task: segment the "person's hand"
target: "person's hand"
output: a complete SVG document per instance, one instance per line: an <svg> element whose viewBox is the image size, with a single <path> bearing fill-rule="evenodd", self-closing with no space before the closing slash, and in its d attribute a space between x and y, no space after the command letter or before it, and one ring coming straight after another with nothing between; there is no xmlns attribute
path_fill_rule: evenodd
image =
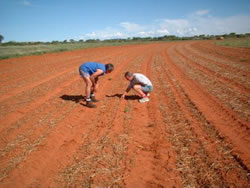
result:
<svg viewBox="0 0 250 188"><path fill-rule="evenodd" d="M123 94L120 98L122 101L125 97L125 94Z"/></svg>

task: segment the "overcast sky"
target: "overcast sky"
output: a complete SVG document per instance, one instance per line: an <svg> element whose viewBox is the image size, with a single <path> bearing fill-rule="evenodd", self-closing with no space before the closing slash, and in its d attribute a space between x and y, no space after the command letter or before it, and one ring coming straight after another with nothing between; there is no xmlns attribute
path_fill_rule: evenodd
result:
<svg viewBox="0 0 250 188"><path fill-rule="evenodd" d="M241 34L250 32L250 0L0 0L0 34L4 36L4 42L13 41L49 41L58 40L60 41L72 39L76 40L124 38L133 37L153 37L166 35L187 36L206 34L206 35L227 34L233 32Z"/></svg>

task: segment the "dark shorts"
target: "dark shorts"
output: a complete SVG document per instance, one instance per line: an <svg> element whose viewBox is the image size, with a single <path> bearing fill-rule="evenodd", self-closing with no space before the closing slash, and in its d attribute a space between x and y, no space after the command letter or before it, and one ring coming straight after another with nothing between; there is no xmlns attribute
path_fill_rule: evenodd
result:
<svg viewBox="0 0 250 188"><path fill-rule="evenodd" d="M141 86L142 90L145 92L150 92L154 89L153 88L152 86L145 85L147 86Z"/></svg>

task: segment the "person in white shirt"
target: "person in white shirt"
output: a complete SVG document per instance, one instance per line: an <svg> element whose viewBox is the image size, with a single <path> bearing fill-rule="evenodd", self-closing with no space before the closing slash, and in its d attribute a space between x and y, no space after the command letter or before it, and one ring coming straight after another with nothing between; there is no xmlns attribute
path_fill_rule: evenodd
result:
<svg viewBox="0 0 250 188"><path fill-rule="evenodd" d="M139 94L141 98L139 101L141 103L148 102L149 100L149 98L148 98L150 94L148 94L152 91L153 87L153 86L150 80L144 75L140 73L136 73L126 72L125 75L124 75L127 80L131 82L130 83L126 90L121 97L121 99L124 99L127 94L132 88Z"/></svg>

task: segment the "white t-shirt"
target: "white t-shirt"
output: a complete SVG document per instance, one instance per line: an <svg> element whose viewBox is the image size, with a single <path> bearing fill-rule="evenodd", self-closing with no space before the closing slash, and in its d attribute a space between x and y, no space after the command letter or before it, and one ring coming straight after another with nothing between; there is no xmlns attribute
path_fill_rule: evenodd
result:
<svg viewBox="0 0 250 188"><path fill-rule="evenodd" d="M128 87L129 89L133 87L134 85L138 84L144 86L152 86L152 84L150 80L144 75L140 73L134 73L133 76L134 76L133 80L131 80L129 85Z"/></svg>

